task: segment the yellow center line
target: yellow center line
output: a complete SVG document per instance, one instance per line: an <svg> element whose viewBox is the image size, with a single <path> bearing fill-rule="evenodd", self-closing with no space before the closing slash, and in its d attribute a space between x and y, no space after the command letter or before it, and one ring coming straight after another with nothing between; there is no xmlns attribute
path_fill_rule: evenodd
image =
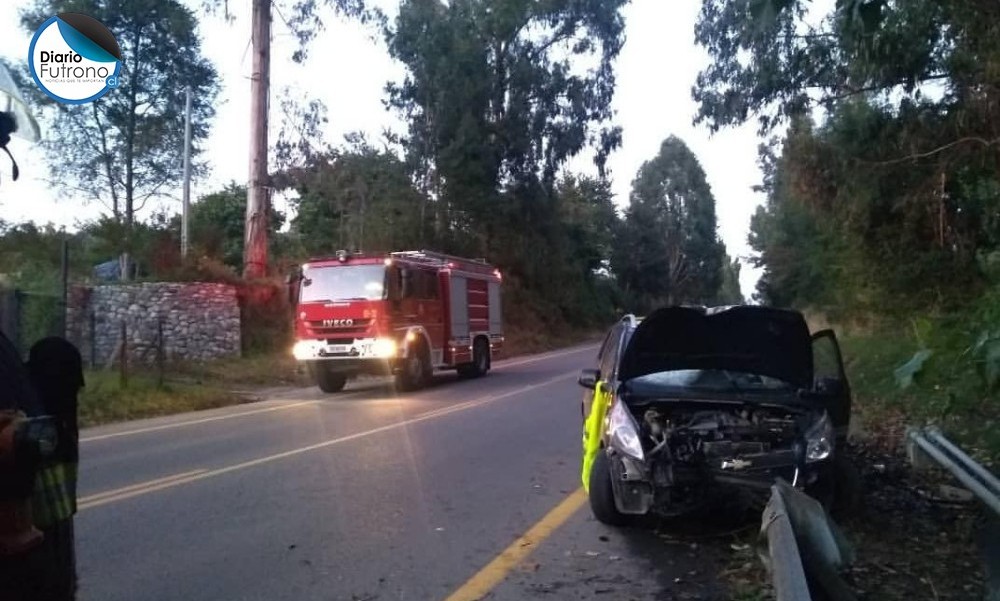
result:
<svg viewBox="0 0 1000 601"><path fill-rule="evenodd" d="M243 412L231 413L198 419L160 425L86 437L80 439L81 443L151 432L188 426L258 414L294 408L309 405L316 404L320 401L304 401L267 407Z"/></svg>
<svg viewBox="0 0 1000 601"><path fill-rule="evenodd" d="M578 510L583 506L587 498L586 494L581 487L567 497L477 573L449 596L445 601L477 601L482 599L498 585L545 540L561 526Z"/></svg>
<svg viewBox="0 0 1000 601"><path fill-rule="evenodd" d="M178 480L206 472L206 469L199 469L186 472L131 485L120 488L91 495L81 498L78 503L78 509L84 509L98 506L128 497L132 493L142 494L148 488L161 484Z"/></svg>
<svg viewBox="0 0 1000 601"><path fill-rule="evenodd" d="M182 473L174 476L151 481L123 489L96 494L81 500L78 506L78 511L143 495L272 462L366 437L380 433L402 428L418 423L469 409L556 383L578 373L574 371L535 384L524 386L501 394L485 396L452 406L420 414L413 418L306 446L220 468Z"/></svg>

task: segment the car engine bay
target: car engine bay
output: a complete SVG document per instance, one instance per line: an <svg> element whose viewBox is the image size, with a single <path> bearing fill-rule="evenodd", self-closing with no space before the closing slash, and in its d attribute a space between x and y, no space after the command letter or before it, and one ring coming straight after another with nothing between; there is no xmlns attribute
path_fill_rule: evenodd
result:
<svg viewBox="0 0 1000 601"><path fill-rule="evenodd" d="M629 410L638 427L644 458L640 461L623 454L612 466L613 479L619 488L622 512L643 513L653 504L662 515L680 513L699 503L710 489L719 485L733 485L766 491L778 476L791 481L799 479L799 467L803 465L804 442L803 435L816 419L815 412L800 408L705 402L664 402L644 404Z"/></svg>

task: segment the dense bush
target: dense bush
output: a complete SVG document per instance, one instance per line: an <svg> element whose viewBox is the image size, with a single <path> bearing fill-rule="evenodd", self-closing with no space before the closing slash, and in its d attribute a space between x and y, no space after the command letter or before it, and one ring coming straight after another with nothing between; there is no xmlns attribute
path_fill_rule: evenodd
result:
<svg viewBox="0 0 1000 601"><path fill-rule="evenodd" d="M238 285L237 290L241 311L241 332L242 348L244 356L283 351L288 351L292 343L292 313L287 294L287 290L282 282L266 280L254 282L244 282Z"/></svg>

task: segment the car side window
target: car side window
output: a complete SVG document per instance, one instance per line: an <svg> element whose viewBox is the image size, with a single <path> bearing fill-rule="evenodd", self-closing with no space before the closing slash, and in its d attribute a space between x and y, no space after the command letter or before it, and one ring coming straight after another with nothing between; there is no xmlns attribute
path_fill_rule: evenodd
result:
<svg viewBox="0 0 1000 601"><path fill-rule="evenodd" d="M606 335L600 346L599 351L597 355L597 362L598 366L599 366L607 352L614 329L613 327Z"/></svg>
<svg viewBox="0 0 1000 601"><path fill-rule="evenodd" d="M842 358L836 338L832 331L825 330L814 334L812 343L813 355L813 365L814 381L833 380L841 381L845 380Z"/></svg>
<svg viewBox="0 0 1000 601"><path fill-rule="evenodd" d="M599 367L601 379L605 381L610 381L616 364L621 338L622 330L621 326L616 326L611 332L600 361Z"/></svg>

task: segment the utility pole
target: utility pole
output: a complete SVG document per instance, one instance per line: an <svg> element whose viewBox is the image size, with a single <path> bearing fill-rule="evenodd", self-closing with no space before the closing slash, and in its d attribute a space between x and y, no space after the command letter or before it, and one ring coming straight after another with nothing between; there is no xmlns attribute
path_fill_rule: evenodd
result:
<svg viewBox="0 0 1000 601"><path fill-rule="evenodd" d="M267 223L268 217L269 192L267 168L267 141L270 41L271 0L253 0L252 30L253 68L251 79L250 163L245 228L244 253L244 278L250 279L266 276L268 257Z"/></svg>
<svg viewBox="0 0 1000 601"><path fill-rule="evenodd" d="M182 258L187 256L189 243L188 231L190 196L190 181L191 125L192 113L191 104L191 88L187 86L186 91L185 118L183 181L182 218L181 229L181 254Z"/></svg>

